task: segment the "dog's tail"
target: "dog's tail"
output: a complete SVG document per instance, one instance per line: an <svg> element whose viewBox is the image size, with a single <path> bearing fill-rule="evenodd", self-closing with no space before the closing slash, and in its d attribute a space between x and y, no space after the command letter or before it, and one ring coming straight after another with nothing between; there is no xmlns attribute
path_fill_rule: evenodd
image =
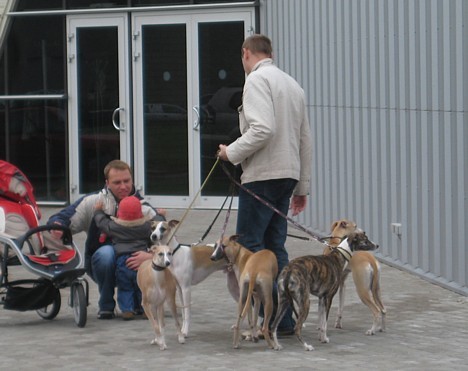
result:
<svg viewBox="0 0 468 371"><path fill-rule="evenodd" d="M244 318L246 314L248 308L250 308L252 300L253 293L256 281L257 276L255 273L250 279L248 287L247 297L246 298L246 302L243 309L241 316L241 318ZM242 294L240 299L241 300L242 298Z"/></svg>
<svg viewBox="0 0 468 371"><path fill-rule="evenodd" d="M297 283L295 277L292 273L293 273L292 270L285 268L282 273L283 277L283 296L288 302L296 318L298 318L298 314L294 304L294 293L297 287Z"/></svg>
<svg viewBox="0 0 468 371"><path fill-rule="evenodd" d="M374 274L371 285L371 289L374 300L375 303L380 310L382 314L386 314L386 310L383 304L381 299L380 284L380 267L377 261L373 260L372 259L371 263Z"/></svg>

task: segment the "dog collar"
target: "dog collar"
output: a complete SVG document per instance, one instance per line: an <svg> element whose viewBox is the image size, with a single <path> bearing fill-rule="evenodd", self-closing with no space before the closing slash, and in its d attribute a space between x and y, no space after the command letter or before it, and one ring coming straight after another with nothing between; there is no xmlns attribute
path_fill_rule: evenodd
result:
<svg viewBox="0 0 468 371"><path fill-rule="evenodd" d="M177 246L173 251L173 256L177 251L177 250L183 245L179 244Z"/></svg>
<svg viewBox="0 0 468 371"><path fill-rule="evenodd" d="M346 239L341 242L336 248L341 254L348 263L352 257L352 253L350 248L349 245L347 237Z"/></svg>
<svg viewBox="0 0 468 371"><path fill-rule="evenodd" d="M341 254L345 259L348 263L352 257L352 253L351 253L346 249L342 247L339 246L335 248L341 253Z"/></svg>
<svg viewBox="0 0 468 371"><path fill-rule="evenodd" d="M152 266L153 270L157 271L161 271L165 269L167 268L165 267L157 266L157 265L153 263L155 262L152 262Z"/></svg>

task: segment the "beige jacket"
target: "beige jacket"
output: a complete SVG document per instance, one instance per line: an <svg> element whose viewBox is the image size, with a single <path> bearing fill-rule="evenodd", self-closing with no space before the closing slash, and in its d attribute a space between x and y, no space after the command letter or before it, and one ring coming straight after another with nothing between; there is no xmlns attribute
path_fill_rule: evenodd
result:
<svg viewBox="0 0 468 371"><path fill-rule="evenodd" d="M236 165L241 164L243 171L241 178L242 183L273 179L290 178L298 180L294 195L308 195L310 187L312 152L311 136L306 107L304 91L294 79L274 65L272 59L267 58L257 63L247 77L244 85L242 105L239 109L239 119L241 136L227 147L227 154L229 161Z"/></svg>

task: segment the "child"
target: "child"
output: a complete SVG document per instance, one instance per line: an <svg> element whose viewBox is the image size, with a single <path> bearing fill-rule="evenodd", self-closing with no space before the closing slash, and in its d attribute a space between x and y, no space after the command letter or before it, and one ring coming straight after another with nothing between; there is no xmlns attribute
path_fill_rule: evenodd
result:
<svg viewBox="0 0 468 371"><path fill-rule="evenodd" d="M116 273L117 295L117 302L120 308L124 320L134 320L135 310L141 307L141 292L136 282L137 271L130 269L126 266L126 260L133 253L137 251L146 251L149 244L151 232L151 222L143 216L141 204L138 198L134 196L129 196L124 198L120 201L116 217L106 215L102 209L104 204L100 200L96 202L94 216L96 224L103 234L107 235L113 240L113 244L116 256Z"/></svg>

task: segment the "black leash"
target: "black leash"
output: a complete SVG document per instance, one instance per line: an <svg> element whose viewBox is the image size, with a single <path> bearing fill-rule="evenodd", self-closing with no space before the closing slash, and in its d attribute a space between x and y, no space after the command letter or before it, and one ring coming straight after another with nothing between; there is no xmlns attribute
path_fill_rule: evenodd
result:
<svg viewBox="0 0 468 371"><path fill-rule="evenodd" d="M265 200L260 197L250 190L245 187L236 180L228 170L222 160L220 164L223 170L232 182L255 198L260 202L271 209L279 215L283 217L297 228L311 236L315 240L322 242L321 238L306 228L304 227L294 220L280 211L272 205Z"/></svg>
<svg viewBox="0 0 468 371"><path fill-rule="evenodd" d="M229 196L231 196L231 200L228 213L230 213L231 207L234 194L234 188L231 183L230 189L230 193L228 193L216 215L212 222L201 238L199 240L197 244L199 244L204 240L211 230L216 221L224 207ZM225 230L226 226L224 226Z"/></svg>

